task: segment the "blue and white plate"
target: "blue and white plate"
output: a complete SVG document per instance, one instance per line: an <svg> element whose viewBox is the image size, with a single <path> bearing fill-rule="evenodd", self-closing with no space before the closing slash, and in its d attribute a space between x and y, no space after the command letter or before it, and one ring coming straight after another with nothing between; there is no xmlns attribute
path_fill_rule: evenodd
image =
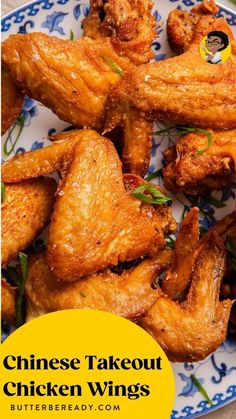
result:
<svg viewBox="0 0 236 419"><path fill-rule="evenodd" d="M236 336L235 331L230 331L228 338L218 350L204 361L192 364L188 363L173 364L176 381L176 400L171 419L190 418L195 418L220 407L236 399ZM80 37L82 33L81 28L82 19L89 13L89 0L36 0L25 5L10 13L2 19L2 36L3 40L11 34L40 31L69 40L72 31L75 38ZM19 118L13 129L8 131L2 139L2 159L4 160L22 151L38 149L48 144L47 134L65 129L68 125L60 120L50 111L32 99L26 97L23 108L24 118ZM176 219L180 221L186 204L188 206L197 205L201 211L201 227L207 229L218 219L233 211L236 187L236 185L211 194L225 205L221 208L214 208L206 198L196 197L190 202L180 194L173 198L173 208ZM165 25L169 11L175 8L187 10L191 8L202 0L156 0L153 12L156 20L164 23L158 31L158 40L153 44L156 55L155 60L161 60L172 55L167 42ZM162 167L162 150L176 140L167 135L162 137L154 137L153 142L152 159L149 169L150 173ZM212 407L205 401L190 379L191 373L195 375L205 388L213 402ZM236 36L236 10L232 10L222 7L220 13L229 23ZM9 328L5 325L5 337L9 332ZM22 130L22 120L25 122ZM157 124L162 128L164 124Z"/></svg>

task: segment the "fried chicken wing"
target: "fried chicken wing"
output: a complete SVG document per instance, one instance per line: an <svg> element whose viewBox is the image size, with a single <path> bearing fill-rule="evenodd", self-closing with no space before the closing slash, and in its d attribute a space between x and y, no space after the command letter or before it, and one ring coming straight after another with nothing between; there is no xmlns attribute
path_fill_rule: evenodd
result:
<svg viewBox="0 0 236 419"><path fill-rule="evenodd" d="M82 309L80 308L94 309L107 311L130 319L135 320L144 315L151 306L156 301L156 291L151 288L152 283L161 270L168 266L172 258L172 251L164 250L156 257L144 260L135 267L127 270L123 270L122 274L114 273L108 269L72 283L66 284L57 281L47 264L47 258L45 253L38 254L30 257L29 262L29 270L26 285L27 309L27 320L52 311L67 309Z"/></svg>
<svg viewBox="0 0 236 419"><path fill-rule="evenodd" d="M155 338L162 347L171 361L186 362L198 361L206 357L215 350L225 339L230 312L233 301L227 300L223 301L219 301L219 296L221 281L225 271L226 252L221 240L215 232L211 232L201 241L201 248L197 257L192 272L190 289L186 301L181 304L173 301L165 295L160 296L150 310L145 318L140 321L141 326Z"/></svg>
<svg viewBox="0 0 236 419"><path fill-rule="evenodd" d="M191 273L193 268L194 262L198 253L198 249L196 249L199 239L199 223L198 219L199 209L193 207L182 222L180 228L176 241L175 248L175 259L169 270L167 271L162 283L162 289L168 296L175 300L182 300L189 285Z"/></svg>
<svg viewBox="0 0 236 419"><path fill-rule="evenodd" d="M46 225L49 221L52 212L54 201L54 196L56 189L56 183L54 179L38 178L40 179L26 181L16 184L6 185L6 193L4 201L2 205L1 228L2 226L2 248L1 252L2 260L2 264L5 265L16 257L18 253L28 247Z"/></svg>
<svg viewBox="0 0 236 419"><path fill-rule="evenodd" d="M165 188L175 193L179 191L183 191L191 195L207 193L212 190L221 188L221 187L232 184L235 175L236 161L236 129L225 131L210 131L212 135L212 145L200 155L198 153L206 148L206 135L199 133L192 133L181 137L175 146L170 149L165 150L164 155L166 161L166 165L163 171L163 176Z"/></svg>
<svg viewBox="0 0 236 419"><path fill-rule="evenodd" d="M235 50L233 46L231 55L227 61L218 65L209 64L200 55L199 48L202 37L212 30L219 30L225 32L231 41L233 40L232 32L226 22L221 18L214 18L206 15L200 18L195 28L192 44L184 54L161 61L141 66L126 75L111 89L107 109L106 132L112 129L124 119L128 108L134 108L147 114L150 118L169 121L173 124L189 124L194 126L218 129L231 129L236 128L236 63Z"/></svg>
<svg viewBox="0 0 236 419"><path fill-rule="evenodd" d="M2 164L2 181L5 183L11 183L46 175L50 174L56 171L65 171L73 158L73 152L75 144L81 137L88 138L92 135L94 139L101 137L95 131L85 130L76 131L76 136L73 136L69 133L57 134L54 138L53 144L38 150L31 151L17 154ZM58 141L55 140L56 137Z"/></svg>
<svg viewBox="0 0 236 419"><path fill-rule="evenodd" d="M168 40L171 47L174 52L178 53L182 53L186 51L189 47L191 43L195 27L199 19L204 15L215 15L219 11L219 7L216 5L214 0L203 0L202 3L192 8L191 11L181 10L176 9L170 12L167 22L167 30Z"/></svg>
<svg viewBox="0 0 236 419"><path fill-rule="evenodd" d="M175 223L172 217L170 208L166 204L154 207L153 205L144 204L125 190L120 161L113 145L110 141L102 137L94 136L80 138L74 148L74 155L65 177L62 180L58 193L49 232L48 249L48 258L49 264L55 275L63 281L72 281L127 260L133 260L141 256L153 254L165 245L164 234L175 229ZM65 134L72 138L77 136L77 131ZM159 216L166 220L164 229ZM140 177L140 182L144 182Z"/></svg>
<svg viewBox="0 0 236 419"><path fill-rule="evenodd" d="M149 0L110 0L106 1L100 0L91 0L90 5L90 12L83 22L84 36L94 39L109 37L115 50L119 53L129 57L134 64L139 65L150 61L154 55L150 47L155 36L155 20L151 13L153 3Z"/></svg>
<svg viewBox="0 0 236 419"><path fill-rule="evenodd" d="M18 115L20 114L23 103L24 97L23 93L21 92L15 84L9 72L3 66L2 70L1 81L1 132L2 136L12 124L15 120Z"/></svg>
<svg viewBox="0 0 236 419"><path fill-rule="evenodd" d="M9 324L14 324L15 320L16 299L16 288L12 287L3 277L1 280L1 318L7 322L11 323Z"/></svg>

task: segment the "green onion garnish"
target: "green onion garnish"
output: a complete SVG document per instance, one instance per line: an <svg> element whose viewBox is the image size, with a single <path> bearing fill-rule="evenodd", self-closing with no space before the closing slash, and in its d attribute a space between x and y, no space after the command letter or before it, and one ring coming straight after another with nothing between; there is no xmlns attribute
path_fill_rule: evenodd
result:
<svg viewBox="0 0 236 419"><path fill-rule="evenodd" d="M3 203L5 199L6 195L6 187L4 183L2 181L1 183L1 203Z"/></svg>
<svg viewBox="0 0 236 419"><path fill-rule="evenodd" d="M69 38L72 42L74 39L74 33L71 29L70 32L70 38Z"/></svg>
<svg viewBox="0 0 236 419"><path fill-rule="evenodd" d="M160 205L164 203L172 201L171 200L171 198L167 196L162 194L154 185L149 184L145 184L136 188L132 193L133 196L138 199L146 203ZM144 192L148 192L148 195L144 193Z"/></svg>
<svg viewBox="0 0 236 419"><path fill-rule="evenodd" d="M222 208L226 206L224 202L217 200L217 199L210 196L207 196L206 199L207 202L212 205L216 208Z"/></svg>
<svg viewBox="0 0 236 419"><path fill-rule="evenodd" d="M121 68L109 58L109 57L102 53L101 56L114 71L121 76L125 75L124 74Z"/></svg>
<svg viewBox="0 0 236 419"><path fill-rule="evenodd" d="M28 273L28 256L24 253L19 252L19 256L21 269L21 275L18 273L16 269L12 267L8 267L7 269L7 273L9 277L14 283L17 287L18 288L17 292L16 309L16 325L17 327L21 326L24 322L25 314L25 307L24 290L27 277Z"/></svg>
<svg viewBox="0 0 236 419"><path fill-rule="evenodd" d="M173 249L175 248L175 240L176 239L172 238L170 235L165 238L165 239L167 247Z"/></svg>
<svg viewBox="0 0 236 419"><path fill-rule="evenodd" d="M175 130L177 131L177 135L185 135L189 133L198 132L207 136L207 147L204 149L200 150L196 152L196 155L202 155L211 147L212 143L212 133L207 130L200 128L191 127L179 125L175 126L171 126L164 129L159 130L154 133L154 135L161 135L161 134Z"/></svg>
<svg viewBox="0 0 236 419"><path fill-rule="evenodd" d="M158 169L158 170L152 173L145 177L145 180L149 181L155 178L163 176L162 175L162 170L164 169Z"/></svg>
<svg viewBox="0 0 236 419"><path fill-rule="evenodd" d="M18 116L15 123L10 129L7 137L4 144L3 149L5 155L9 156L12 152L20 136L24 126L25 118L24 114L22 114ZM10 148L8 150L8 143L11 138L11 135L14 130L16 126L19 126L19 130L15 140L14 140L13 144L10 144Z"/></svg>
<svg viewBox="0 0 236 419"><path fill-rule="evenodd" d="M213 405L212 401L208 395L207 391L205 389L199 381L194 375L190 375L191 380L192 382L195 386L201 393L205 399L211 406Z"/></svg>
<svg viewBox="0 0 236 419"><path fill-rule="evenodd" d="M86 294L82 291L80 291L80 293L81 297L86 298Z"/></svg>

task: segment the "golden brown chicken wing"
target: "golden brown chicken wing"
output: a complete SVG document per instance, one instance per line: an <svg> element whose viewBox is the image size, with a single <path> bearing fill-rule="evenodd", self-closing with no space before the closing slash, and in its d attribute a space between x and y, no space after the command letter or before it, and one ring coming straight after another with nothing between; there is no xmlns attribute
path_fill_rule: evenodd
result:
<svg viewBox="0 0 236 419"><path fill-rule="evenodd" d="M203 153L199 155L206 147L207 139L205 135L197 132L182 136L174 147L165 150L164 155L166 162L166 166L163 171L163 175L165 188L174 192L183 191L189 194L194 195L200 193L207 193L212 190L220 188L227 185L232 184L235 175L236 161L236 129L225 131L210 131L212 135L212 145Z"/></svg>
<svg viewBox="0 0 236 419"><path fill-rule="evenodd" d="M56 183L54 179L38 178L40 179L26 181L16 184L6 185L6 192L4 201L2 205L1 225L2 229L2 249L1 251L2 261L3 266L16 257L19 252L23 250L32 243L32 242L46 225L49 221L52 212L54 201L54 196L56 189Z"/></svg>
<svg viewBox="0 0 236 419"><path fill-rule="evenodd" d="M23 104L24 96L15 84L9 72L3 66L2 70L1 81L1 89L2 87L1 94L1 134L3 135L15 120L18 115L20 114L21 110Z"/></svg>
<svg viewBox="0 0 236 419"><path fill-rule="evenodd" d="M173 263L167 272L162 282L162 290L170 297L175 300L182 300L189 285L191 275L194 263L198 253L197 245L199 241L199 223L198 219L199 209L193 207L182 222L180 228L176 241L175 248L175 258Z"/></svg>
<svg viewBox="0 0 236 419"><path fill-rule="evenodd" d="M113 144L107 139L100 137L95 132L96 136L81 137L74 147L73 159L64 178L61 182L49 231L48 250L48 260L54 274L63 281L72 281L127 260L133 260L141 256L153 254L165 245L164 234L175 229L175 223L172 217L170 208L166 204L158 206L143 203L130 194L126 192L121 170L121 164ZM72 138L77 136L77 131L65 134ZM135 177L137 182L145 183L141 178ZM63 134L57 137L62 138ZM161 223L160 218L164 219Z"/></svg>
<svg viewBox="0 0 236 419"><path fill-rule="evenodd" d="M186 51L189 47L191 43L195 27L199 19L204 15L215 15L219 11L219 7L216 5L214 0L203 0L202 3L192 8L191 11L181 10L176 9L170 12L167 22L167 30L168 40L171 47L174 52L178 53L182 53Z"/></svg>
<svg viewBox="0 0 236 419"><path fill-rule="evenodd" d="M170 360L179 362L198 361L205 358L217 348L225 339L230 311L233 301L227 300L223 301L219 301L219 296L221 281L225 271L226 252L223 244L221 240L215 232L211 232L202 240L200 250L195 262L191 275L191 285L185 302L181 304L173 301L165 295L159 297L150 310L147 315L140 323L144 329L150 333L158 342L162 347L168 356Z"/></svg>
<svg viewBox="0 0 236 419"><path fill-rule="evenodd" d="M90 12L83 22L84 36L93 39L97 39L109 37L115 50L120 54L129 57L134 64L138 65L149 62L154 55L150 47L155 36L155 20L151 13L153 3L149 0L110 0L106 1L100 0L90 0Z"/></svg>
<svg viewBox="0 0 236 419"><path fill-rule="evenodd" d="M15 320L15 312L16 306L15 308L16 300L16 288L12 287L4 278L2 278L1 283L1 319L12 324L14 324Z"/></svg>
<svg viewBox="0 0 236 419"><path fill-rule="evenodd" d="M150 118L170 121L173 124L188 124L201 127L220 129L236 128L236 59L235 50L233 46L231 57L225 62L218 65L211 65L201 57L199 50L200 43L204 34L206 35L210 30L219 30L225 32L231 41L233 38L232 33L226 22L221 18L213 18L206 15L200 18L195 28L192 44L188 50L182 55L142 66L125 75L112 89L109 96L106 127L105 132L115 127L126 117L127 107L134 108L147 114Z"/></svg>
<svg viewBox="0 0 236 419"><path fill-rule="evenodd" d="M42 253L30 257L28 276L26 284L27 310L27 321L42 314L53 311L74 308L75 309L87 308L108 311L113 313L136 321L141 315L142 317L156 300L156 291L151 288L152 283L161 270L168 266L172 258L172 251L164 250L156 257L144 260L135 267L127 270L123 270L122 273L114 273L108 269L72 283L66 284L58 282L48 266L46 254Z"/></svg>

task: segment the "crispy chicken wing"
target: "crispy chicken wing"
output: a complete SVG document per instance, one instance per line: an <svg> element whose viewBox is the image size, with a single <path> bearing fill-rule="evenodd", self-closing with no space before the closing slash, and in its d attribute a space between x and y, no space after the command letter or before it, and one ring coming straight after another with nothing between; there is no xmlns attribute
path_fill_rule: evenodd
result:
<svg viewBox="0 0 236 419"><path fill-rule="evenodd" d="M9 284L3 277L1 280L1 318L7 322L11 323L9 324L14 324L15 320L16 290L16 289Z"/></svg>
<svg viewBox="0 0 236 419"><path fill-rule="evenodd" d="M32 243L32 242L49 221L52 212L54 201L54 196L56 189L56 183L54 179L38 178L40 179L26 181L19 183L8 185L6 185L6 193L4 201L2 205L1 225L2 229L2 248L1 252L2 260L2 264L4 265L15 258L19 252L23 250Z"/></svg>
<svg viewBox="0 0 236 419"><path fill-rule="evenodd" d="M15 84L9 72L3 66L2 70L1 81L1 89L2 87L1 94L1 134L3 135L12 124L20 113L23 104L24 96Z"/></svg>
<svg viewBox="0 0 236 419"><path fill-rule="evenodd" d="M10 183L60 170L63 176L57 196L57 200L50 228L48 249L49 263L57 277L67 280L73 280L126 260L130 260L155 252L165 245L164 234L175 230L176 224L172 216L171 209L168 205L155 206L143 203L130 195L134 188L145 182L139 176L127 175L122 176L120 160L112 143L94 131L85 130L75 131L55 135L53 144L43 149L22 154L14 157L3 165L2 170L3 181Z"/></svg>
<svg viewBox="0 0 236 419"><path fill-rule="evenodd" d="M199 133L191 133L181 137L175 146L165 150L164 155L166 162L166 166L163 171L164 184L167 189L175 193L179 191L183 191L191 195L202 193L207 193L212 190L220 188L227 185L232 184L235 175L236 161L236 129L232 130L215 132L211 131L212 135L212 145L201 155L197 154L206 148L206 135Z"/></svg>
<svg viewBox="0 0 236 419"><path fill-rule="evenodd" d="M195 261L191 276L191 285L185 302L181 304L175 302L165 295L160 296L150 310L145 318L141 320L140 325L155 338L165 351L171 361L186 362L198 361L206 357L215 350L225 339L230 312L233 301L227 300L223 301L219 301L219 296L221 281L225 271L226 253L222 241L213 230L201 242L201 248Z"/></svg>
<svg viewBox="0 0 236 419"><path fill-rule="evenodd" d="M199 209L193 207L182 222L180 228L176 241L175 248L175 258L173 263L167 272L162 282L162 289L168 296L175 300L183 299L185 293L188 288L193 267L194 262L198 253L198 249L196 249L199 239L199 223L198 219Z"/></svg>
<svg viewBox="0 0 236 419"><path fill-rule="evenodd" d="M191 43L195 27L199 19L204 15L215 15L219 11L219 7L216 5L214 0L203 0L202 3L192 8L190 12L185 10L180 10L176 9L170 12L167 22L167 30L168 40L171 47L174 52L178 53L182 53L186 51L189 47Z"/></svg>
<svg viewBox="0 0 236 419"><path fill-rule="evenodd" d="M142 317L156 300L156 291L151 288L152 283L161 270L168 266L172 258L172 251L164 250L159 253L156 257L144 260L135 267L127 270L123 270L120 274L114 273L108 269L72 283L66 284L57 281L47 264L47 258L43 253L30 257L29 262L29 271L26 286L27 308L27 321L42 314L53 311L73 308L74 309L88 308L108 311L113 313L136 321L141 315Z"/></svg>
<svg viewBox="0 0 236 419"><path fill-rule="evenodd" d="M192 44L184 54L158 62L143 65L124 76L111 90L109 97L106 126L105 132L113 128L120 123L125 116L128 108L134 108L147 114L150 118L170 121L173 124L188 124L201 127L220 129L236 128L236 64L235 47L233 46L231 55L226 62L216 65L209 64L200 56L199 47L202 37L212 30L219 30L224 32L233 40L232 32L226 22L221 18L214 18L206 15L200 18L195 28Z"/></svg>
<svg viewBox="0 0 236 419"><path fill-rule="evenodd" d="M153 3L149 0L91 0L90 5L90 12L88 17L83 20L84 36L95 39L110 37L113 47L118 53L129 57L134 64L138 65L149 62L154 55L150 47L155 36L155 20L151 13Z"/></svg>
<svg viewBox="0 0 236 419"><path fill-rule="evenodd" d="M101 137L96 136L83 137L77 142L74 148L74 156L66 174L61 183L57 196L54 213L50 224L48 246L48 260L54 274L62 280L71 281L128 260L133 260L140 256L153 254L165 245L164 234L175 229L175 223L172 217L170 208L166 204L154 207L153 205L144 204L125 190L120 161L113 145L109 140ZM66 134L72 138L77 136L77 131ZM137 177L138 182L144 182L141 178ZM162 216L165 225L159 221Z"/></svg>

